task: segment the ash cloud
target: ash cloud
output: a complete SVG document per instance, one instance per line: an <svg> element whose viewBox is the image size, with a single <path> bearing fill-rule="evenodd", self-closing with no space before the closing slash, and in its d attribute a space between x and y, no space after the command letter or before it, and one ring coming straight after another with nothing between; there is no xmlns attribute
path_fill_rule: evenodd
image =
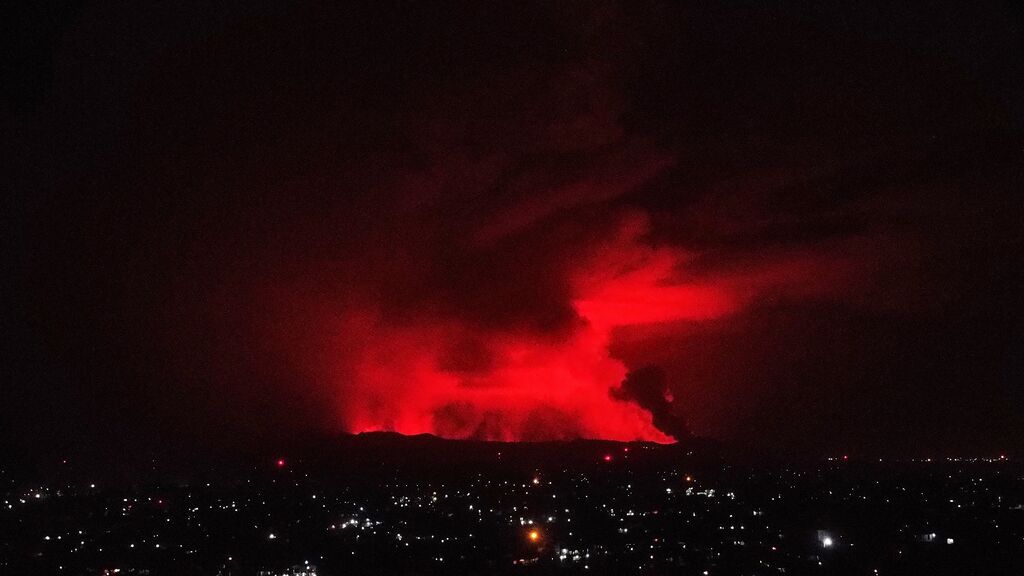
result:
<svg viewBox="0 0 1024 576"><path fill-rule="evenodd" d="M685 441L692 437L689 427L678 406L673 401L664 371L659 367L651 365L630 370L620 386L609 391L613 399L622 401L634 402L652 414L652 424L666 434L678 441Z"/></svg>

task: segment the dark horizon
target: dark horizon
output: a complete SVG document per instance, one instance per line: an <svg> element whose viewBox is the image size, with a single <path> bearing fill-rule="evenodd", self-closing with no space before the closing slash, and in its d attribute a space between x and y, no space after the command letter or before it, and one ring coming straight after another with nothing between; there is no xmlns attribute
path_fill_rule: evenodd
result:
<svg viewBox="0 0 1024 576"><path fill-rule="evenodd" d="M4 42L0 126L7 165L3 215L5 383L0 408L0 452L45 468L71 454L103 459L266 454L374 429L484 440L539 441L587 437L623 440L705 439L741 453L812 459L839 454L889 457L1014 456L1024 453L1022 298L1024 239L1024 66L1021 19L1009 2L892 7L758 2L711 8L672 3L391 3L257 7L242 3L111 6L87 1L22 5Z"/></svg>

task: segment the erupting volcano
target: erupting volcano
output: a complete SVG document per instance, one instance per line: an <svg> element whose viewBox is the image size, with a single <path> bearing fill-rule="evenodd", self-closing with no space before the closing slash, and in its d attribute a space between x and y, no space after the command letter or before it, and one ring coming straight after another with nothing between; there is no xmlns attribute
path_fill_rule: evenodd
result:
<svg viewBox="0 0 1024 576"><path fill-rule="evenodd" d="M468 289L435 288L427 278L414 281L424 290L405 293L416 305L411 308L378 306L354 307L339 314L333 345L341 359L330 367L342 427L348 432L393 431L408 434L430 433L444 437L515 441L585 438L670 442L688 435L683 417L662 377L655 391L642 392L623 384L631 368L609 352L617 329L656 324L668 327L713 320L733 313L763 291L809 290L841 266L812 255L762 263L714 277L689 273L688 264L695 256L677 247L650 243L648 217L628 210L609 220L602 237L563 235L561 247L540 257L514 238L501 249L492 244L464 246L463 266L481 265L490 276ZM529 283L543 270L543 294ZM383 278L408 277L390 270Z"/></svg>
<svg viewBox="0 0 1024 576"><path fill-rule="evenodd" d="M394 327L372 314L350 318L349 330L360 335L351 386L345 388L344 416L347 428L355 432L385 430L408 434L431 433L446 437L512 441L585 437L624 440L672 441L672 437L652 424L651 415L625 396L612 396L628 371L624 363L608 355L610 340L615 328L636 324L713 318L729 312L735 305L735 298L727 289L678 280L684 255L670 248L657 249L641 244L646 220L636 217L626 219L612 239L590 248L567 276L572 316L557 331L499 330L478 331L455 320L438 319Z"/></svg>

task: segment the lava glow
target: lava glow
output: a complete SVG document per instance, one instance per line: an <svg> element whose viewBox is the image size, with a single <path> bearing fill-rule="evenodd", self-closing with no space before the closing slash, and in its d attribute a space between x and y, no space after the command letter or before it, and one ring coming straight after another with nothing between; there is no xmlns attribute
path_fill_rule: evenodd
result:
<svg viewBox="0 0 1024 576"><path fill-rule="evenodd" d="M343 329L351 363L344 370L347 380L340 409L349 432L393 431L405 434L430 433L449 438L471 438L508 441L562 439L581 437L669 442L673 439L654 427L650 413L633 403L612 398L609 391L619 386L627 372L627 365L608 354L613 331L622 326L669 322L706 320L727 314L737 307L736 299L726 288L682 280L679 274L688 256L677 249L653 247L643 242L647 224L643 217L626 218L616 232L575 260L565 276L572 292L571 306L577 318L569 329L552 334L517 330L481 330L448 318L428 318L396 324L378 314L362 312L348 315Z"/></svg>

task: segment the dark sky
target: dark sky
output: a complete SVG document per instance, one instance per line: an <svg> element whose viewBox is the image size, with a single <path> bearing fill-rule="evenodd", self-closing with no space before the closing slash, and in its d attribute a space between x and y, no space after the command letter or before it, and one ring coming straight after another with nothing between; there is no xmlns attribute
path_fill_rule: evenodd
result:
<svg viewBox="0 0 1024 576"><path fill-rule="evenodd" d="M286 438L375 430L514 440L583 437L666 439L685 422L689 432L768 453L987 454L1024 449L1021 292L1024 40L1012 3L940 3L925 9L842 3L751 2L722 7L668 3L331 3L265 7L244 3L43 3L22 7L5 34L0 127L4 152L5 381L0 409L2 445L17 452L53 455L94 445L119 450L251 449Z"/></svg>

